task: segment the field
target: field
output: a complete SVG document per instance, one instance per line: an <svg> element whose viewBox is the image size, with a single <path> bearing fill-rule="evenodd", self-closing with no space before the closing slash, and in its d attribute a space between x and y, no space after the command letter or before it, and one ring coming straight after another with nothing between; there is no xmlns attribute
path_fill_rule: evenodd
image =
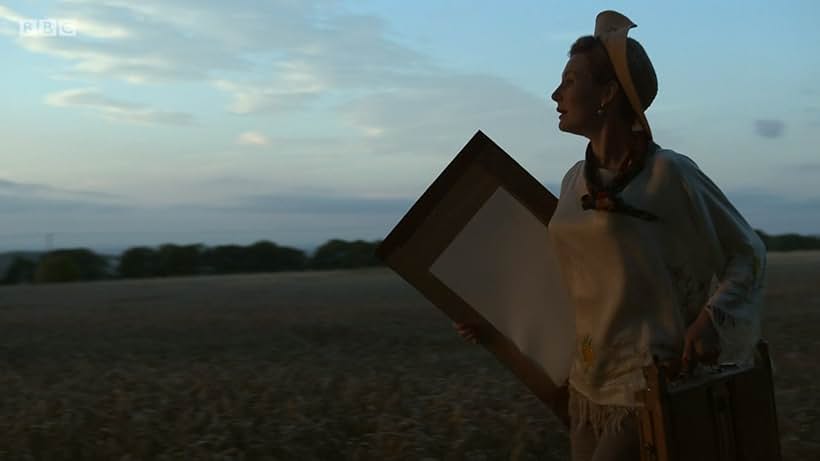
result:
<svg viewBox="0 0 820 461"><path fill-rule="evenodd" d="M568 451L566 435L546 408L483 348L465 343L456 335L449 320L395 274L386 269L127 281L0 288L0 460L345 460L566 460ZM786 460L820 460L820 253L770 254L764 332L772 347L783 450Z"/></svg>

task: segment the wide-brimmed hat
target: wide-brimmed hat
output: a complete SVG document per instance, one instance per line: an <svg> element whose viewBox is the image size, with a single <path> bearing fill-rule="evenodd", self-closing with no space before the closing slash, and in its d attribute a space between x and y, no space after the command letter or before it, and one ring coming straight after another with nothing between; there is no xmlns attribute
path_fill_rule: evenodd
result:
<svg viewBox="0 0 820 461"><path fill-rule="evenodd" d="M611 10L601 11L597 16L596 20L594 36L600 40L604 46L611 62L617 79L621 86L630 104L637 116L638 125L633 128L645 131L648 138L653 139L650 128L644 113L644 109L632 78L627 59L627 36L629 29L637 26L631 20L622 14Z"/></svg>

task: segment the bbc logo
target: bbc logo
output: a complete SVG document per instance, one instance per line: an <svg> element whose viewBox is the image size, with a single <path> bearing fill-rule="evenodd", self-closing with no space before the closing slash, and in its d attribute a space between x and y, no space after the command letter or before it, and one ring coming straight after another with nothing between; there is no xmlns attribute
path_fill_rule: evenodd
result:
<svg viewBox="0 0 820 461"><path fill-rule="evenodd" d="M24 19L19 21L19 32L20 36L45 36L49 37L66 36L77 36L77 30L75 24L71 21L51 19Z"/></svg>

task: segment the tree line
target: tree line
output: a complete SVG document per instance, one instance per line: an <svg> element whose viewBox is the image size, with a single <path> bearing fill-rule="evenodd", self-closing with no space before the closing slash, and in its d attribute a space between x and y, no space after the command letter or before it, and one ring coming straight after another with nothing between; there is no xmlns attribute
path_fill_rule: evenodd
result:
<svg viewBox="0 0 820 461"><path fill-rule="evenodd" d="M785 251L812 250L820 250L820 238L815 236L806 236L792 233L779 235L769 235L759 230L756 231L763 241L768 251L776 251L774 252Z"/></svg>
<svg viewBox="0 0 820 461"><path fill-rule="evenodd" d="M346 269L385 265L375 255L375 250L382 241L367 242L362 240L350 241L332 239L320 246L309 256L305 251L266 241L260 241L248 246L228 245L209 247L199 244L186 245L166 244L155 247L142 246L129 248L117 258L111 258L84 248L55 250L36 257L28 256L17 256L9 264L0 283L5 284L36 283L47 283L128 278L141 278L292 271ZM756 230L769 251L820 250L820 238L795 234L772 235Z"/></svg>
<svg viewBox="0 0 820 461"><path fill-rule="evenodd" d="M16 256L8 266L2 280L3 284L71 282L126 278L141 278L292 271L344 269L384 265L375 255L375 249L382 241L367 242L362 240L350 241L332 239L320 246L309 256L305 251L266 241L260 241L247 246L235 245L225 245L210 247L200 244L183 245L165 244L155 247L138 246L130 248L116 258L98 254L86 248L61 249L44 253L37 258L29 256Z"/></svg>

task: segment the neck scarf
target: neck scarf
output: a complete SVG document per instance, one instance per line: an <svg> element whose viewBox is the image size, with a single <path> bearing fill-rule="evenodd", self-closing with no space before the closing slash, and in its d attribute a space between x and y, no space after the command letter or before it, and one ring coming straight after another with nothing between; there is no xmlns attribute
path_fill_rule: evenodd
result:
<svg viewBox="0 0 820 461"><path fill-rule="evenodd" d="M648 150L642 155L628 157L626 161L622 163L613 179L608 186L604 186L599 171L599 163L592 151L591 144L587 145L584 172L588 193L582 197L582 209L587 210L594 210L620 213L648 221L657 221L659 217L647 211L637 209L625 203L619 194L628 184L643 168L647 157L653 153L658 146L650 142Z"/></svg>

